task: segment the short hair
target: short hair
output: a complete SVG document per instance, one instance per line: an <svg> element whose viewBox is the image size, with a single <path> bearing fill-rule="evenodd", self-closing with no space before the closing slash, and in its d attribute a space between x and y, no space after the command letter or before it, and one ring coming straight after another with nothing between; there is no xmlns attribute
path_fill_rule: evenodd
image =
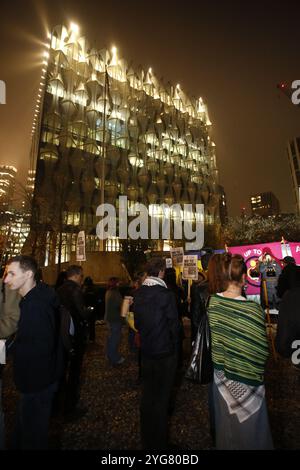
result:
<svg viewBox="0 0 300 470"><path fill-rule="evenodd" d="M8 261L8 265L14 262L16 262L20 264L20 268L24 271L32 271L34 276L34 279L37 280L38 271L39 271L37 262L34 258L26 255L19 255L12 258Z"/></svg>
<svg viewBox="0 0 300 470"><path fill-rule="evenodd" d="M148 276L158 277L160 271L165 271L166 267L166 264L164 259L160 257L152 257L148 262L146 266L146 271Z"/></svg>
<svg viewBox="0 0 300 470"><path fill-rule="evenodd" d="M135 272L133 279L133 281L137 281L145 278L146 274L146 272L144 271L140 271L136 273Z"/></svg>
<svg viewBox="0 0 300 470"><path fill-rule="evenodd" d="M165 283L166 283L168 288L174 288L177 286L176 277L176 272L175 268L171 267L173 268L166 268L164 278Z"/></svg>
<svg viewBox="0 0 300 470"><path fill-rule="evenodd" d="M85 286L90 286L88 287L95 285L93 284L93 280L90 276L86 276L88 277L85 277L83 284Z"/></svg>
<svg viewBox="0 0 300 470"><path fill-rule="evenodd" d="M83 270L81 266L77 265L72 265L68 267L66 271L66 278L68 279L75 275L81 275L83 272Z"/></svg>

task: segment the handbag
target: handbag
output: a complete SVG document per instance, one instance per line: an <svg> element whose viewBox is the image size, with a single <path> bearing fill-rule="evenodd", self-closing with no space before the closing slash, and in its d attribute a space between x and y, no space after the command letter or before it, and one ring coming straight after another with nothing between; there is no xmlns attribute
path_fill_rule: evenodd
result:
<svg viewBox="0 0 300 470"><path fill-rule="evenodd" d="M193 347L190 362L185 374L185 378L191 380L196 383L201 384L207 384L213 381L213 364L211 354L211 341L209 323L207 314L204 314L200 320L195 341L194 340Z"/></svg>

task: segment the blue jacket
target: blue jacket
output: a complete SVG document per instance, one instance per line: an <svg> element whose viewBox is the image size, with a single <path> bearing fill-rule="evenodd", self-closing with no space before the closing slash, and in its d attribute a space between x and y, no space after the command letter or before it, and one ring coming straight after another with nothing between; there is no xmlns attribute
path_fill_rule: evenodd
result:
<svg viewBox="0 0 300 470"><path fill-rule="evenodd" d="M42 390L58 380L61 369L59 349L59 326L58 309L59 303L58 298L54 290L50 287L43 283L39 283L25 295L20 302L20 319L18 325L18 329L14 345L14 377L16 386L19 391L23 393L34 393Z"/></svg>
<svg viewBox="0 0 300 470"><path fill-rule="evenodd" d="M173 354L178 350L179 323L175 297L173 292L164 287L159 285L151 286L146 286L142 285L134 294L133 308L135 328L140 332L141 346L141 353L147 357L156 358Z"/></svg>

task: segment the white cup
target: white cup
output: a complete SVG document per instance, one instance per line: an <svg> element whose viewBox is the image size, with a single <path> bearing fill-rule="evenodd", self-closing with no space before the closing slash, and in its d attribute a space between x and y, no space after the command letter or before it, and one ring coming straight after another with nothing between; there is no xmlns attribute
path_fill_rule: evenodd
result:
<svg viewBox="0 0 300 470"><path fill-rule="evenodd" d="M132 303L133 299L133 297L131 296L125 296L123 300L121 311L121 317L125 317L127 316L129 312L129 308Z"/></svg>

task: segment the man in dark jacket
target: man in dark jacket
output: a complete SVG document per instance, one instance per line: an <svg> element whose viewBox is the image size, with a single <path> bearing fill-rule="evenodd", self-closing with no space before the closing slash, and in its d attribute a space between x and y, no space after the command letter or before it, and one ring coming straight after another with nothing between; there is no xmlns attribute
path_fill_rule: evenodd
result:
<svg viewBox="0 0 300 470"><path fill-rule="evenodd" d="M300 339L300 267L295 265L294 266L294 272L289 282L288 290L286 290L280 303L279 310L276 339L275 340L275 344L277 352L284 357L291 357L294 351L293 346L293 342Z"/></svg>
<svg viewBox="0 0 300 470"><path fill-rule="evenodd" d="M281 260L283 265L283 267L282 271L279 276L278 281L278 283L276 288L278 297L282 298L286 291L290 289L291 283L292 285L297 274L297 268L296 263L294 258L290 256L286 256Z"/></svg>
<svg viewBox="0 0 300 470"><path fill-rule="evenodd" d="M61 304L69 311L73 321L74 327L74 344L73 353L68 359L65 389L65 401L64 412L67 418L71 419L79 417L84 414L85 410L77 408L80 397L80 378L84 354L86 349L88 326L87 317L88 319L88 312L84 304L84 299L81 287L83 279L83 271L81 266L71 265L66 271L66 280L57 291Z"/></svg>
<svg viewBox="0 0 300 470"><path fill-rule="evenodd" d="M142 374L141 421L141 435L144 448L149 449L167 449L167 437L168 407L172 388L174 381L177 363L177 359L179 324L175 298L172 292L168 290L163 278L165 270L165 261L161 258L152 258L146 267L147 277L143 284L134 295L133 307L136 329L140 332L141 346Z"/></svg>
<svg viewBox="0 0 300 470"><path fill-rule="evenodd" d="M21 392L17 415L17 421L14 436L13 447L17 449L47 449L48 437L48 428L52 402L59 378L60 369L58 349L59 340L58 333L58 319L57 315L59 303L55 291L45 284L36 282L37 265L34 259L27 256L18 256L9 261L7 274L4 282L13 290L17 290L22 298L20 305L20 317L17 334L14 344L13 358L14 377L16 388Z"/></svg>

